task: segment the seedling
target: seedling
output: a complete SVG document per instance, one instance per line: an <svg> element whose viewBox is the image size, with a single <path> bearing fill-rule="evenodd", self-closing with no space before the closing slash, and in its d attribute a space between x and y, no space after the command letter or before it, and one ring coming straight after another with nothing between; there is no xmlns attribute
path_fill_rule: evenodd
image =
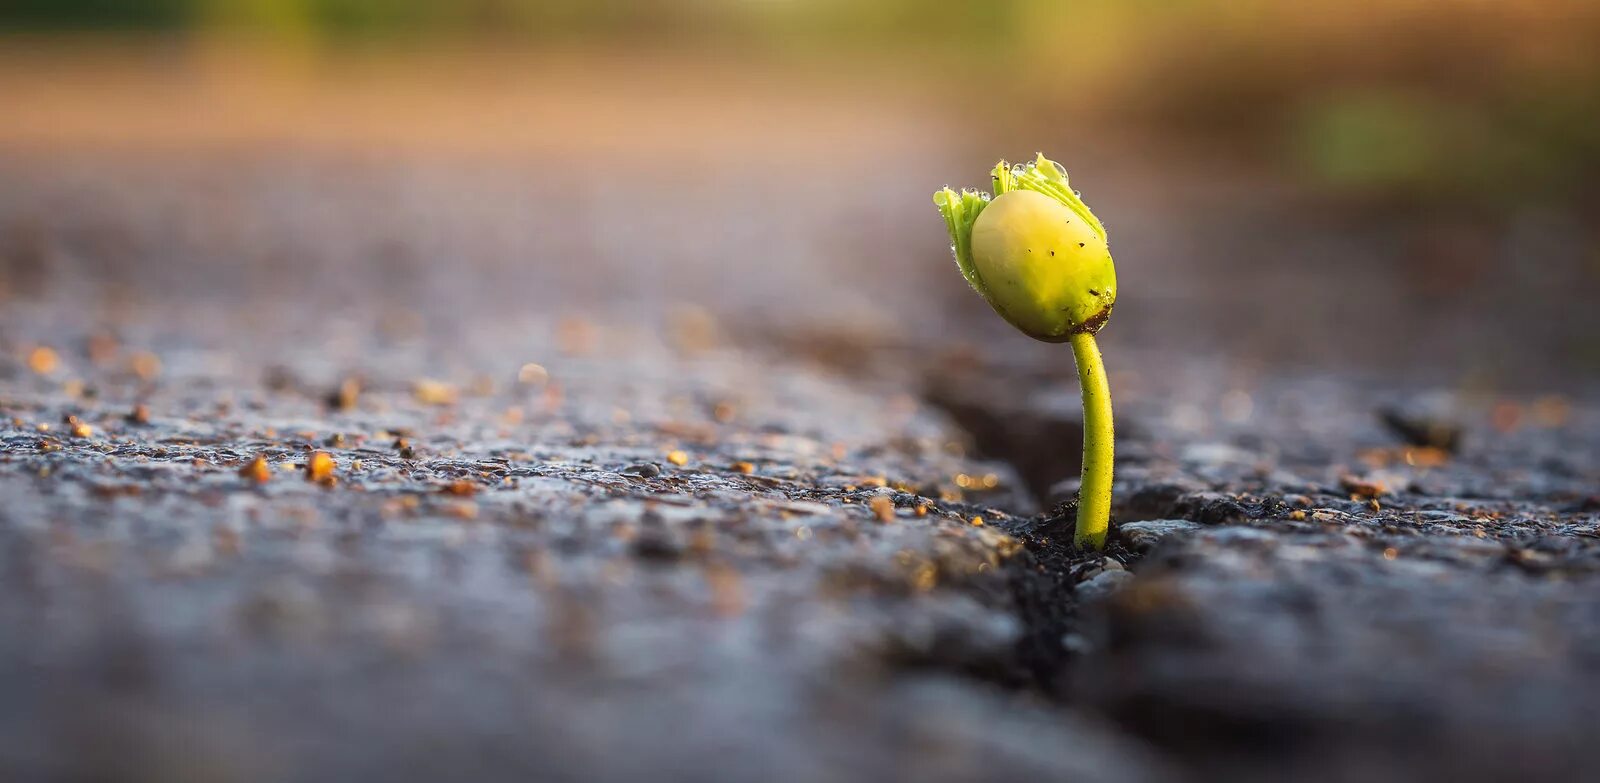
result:
<svg viewBox="0 0 1600 783"><path fill-rule="evenodd" d="M1084 418L1083 463L1075 532L1078 547L1103 549L1109 524L1114 444L1113 419L1108 382L1094 334L1107 322L1116 299L1115 273L1104 227L1069 184L1064 168L1040 154L1034 162L1012 166L1002 160L992 171L993 196L977 190L944 188L934 194L934 201L945 218L961 274L1001 317L1030 337L1053 343L1068 342L1072 346L1081 387Z"/></svg>

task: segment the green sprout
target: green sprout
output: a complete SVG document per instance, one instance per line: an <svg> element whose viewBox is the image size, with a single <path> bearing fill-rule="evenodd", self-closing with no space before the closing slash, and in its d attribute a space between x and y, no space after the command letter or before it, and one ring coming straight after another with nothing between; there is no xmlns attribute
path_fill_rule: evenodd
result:
<svg viewBox="0 0 1600 783"><path fill-rule="evenodd" d="M1074 541L1082 548L1103 549L1109 525L1113 465L1114 429L1108 382L1094 334L1107 322L1116 299L1116 277L1104 227L1070 186L1064 168L1040 154L1034 162L1012 166L1001 160L992 173L993 195L968 188L958 192L946 187L934 194L934 201L945 219L961 274L1001 317L1027 335L1046 342L1071 343L1081 386L1084 417L1083 463Z"/></svg>

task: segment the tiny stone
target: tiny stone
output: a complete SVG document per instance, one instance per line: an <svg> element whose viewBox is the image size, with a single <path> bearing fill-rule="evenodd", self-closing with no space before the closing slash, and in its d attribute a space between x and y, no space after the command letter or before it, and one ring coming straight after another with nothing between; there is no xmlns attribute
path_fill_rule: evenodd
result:
<svg viewBox="0 0 1600 783"><path fill-rule="evenodd" d="M415 381L412 386L413 397L422 404L438 406L447 406L454 405L459 397L459 393L453 385L433 379L423 378Z"/></svg>
<svg viewBox="0 0 1600 783"><path fill-rule="evenodd" d="M335 465L334 459L327 452L318 451L312 453L306 463L305 474L308 481L323 481L332 476Z"/></svg>
<svg viewBox="0 0 1600 783"><path fill-rule="evenodd" d="M271 479L271 470L265 458L258 455L239 470L240 476L254 481L258 483L265 483Z"/></svg>
<svg viewBox="0 0 1600 783"><path fill-rule="evenodd" d="M1135 578L1133 573L1124 570L1106 570L1098 573L1075 586L1080 602L1089 603L1101 601L1119 591Z"/></svg>
<svg viewBox="0 0 1600 783"><path fill-rule="evenodd" d="M644 478L653 478L660 475L661 469L656 465L652 463L640 463L625 467L620 471L625 474L635 475Z"/></svg>
<svg viewBox="0 0 1600 783"><path fill-rule="evenodd" d="M684 547L670 532L659 527L645 527L633 541L631 547L634 554L640 558L658 560L675 560L682 556Z"/></svg>
<svg viewBox="0 0 1600 783"><path fill-rule="evenodd" d="M152 380L160 374L162 367L161 361L155 354L148 352L140 352L133 355L129 361L129 366L133 373L142 380L148 381Z"/></svg>
<svg viewBox="0 0 1600 783"><path fill-rule="evenodd" d="M1352 496L1352 499L1371 499L1389 492L1388 488L1381 482L1364 479L1353 475L1345 475L1340 478L1340 487Z"/></svg>
<svg viewBox="0 0 1600 783"><path fill-rule="evenodd" d="M1153 547L1163 539L1170 536L1197 531L1201 528L1199 524L1188 520L1176 519L1154 520L1124 523L1118 526L1119 533L1135 550L1146 551Z"/></svg>
<svg viewBox="0 0 1600 783"><path fill-rule="evenodd" d="M519 369L517 378L520 384L540 388L544 387L549 381L550 375L545 367L536 363L526 363Z"/></svg>
<svg viewBox="0 0 1600 783"><path fill-rule="evenodd" d="M29 369L38 375L48 375L54 372L59 364L58 354L52 349L43 345L35 348L28 354L27 361Z"/></svg>
<svg viewBox="0 0 1600 783"><path fill-rule="evenodd" d="M360 381L355 378L347 378L341 382L338 388L328 395L327 402L328 407L334 410L345 411L354 409L358 403L361 387Z"/></svg>
<svg viewBox="0 0 1600 783"><path fill-rule="evenodd" d="M880 495L872 498L869 502L869 506L877 520L885 523L892 522L895 518L895 507L893 502L888 496Z"/></svg>

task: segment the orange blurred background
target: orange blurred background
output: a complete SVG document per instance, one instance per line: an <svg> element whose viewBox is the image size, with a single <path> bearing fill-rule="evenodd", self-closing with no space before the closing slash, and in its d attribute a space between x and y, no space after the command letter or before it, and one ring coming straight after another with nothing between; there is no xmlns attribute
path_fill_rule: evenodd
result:
<svg viewBox="0 0 1600 783"><path fill-rule="evenodd" d="M1132 347L1270 364L1428 372L1445 381L1587 389L1600 371L1600 187L1600 3L1571 0L1361 0L1329 4L1244 0L1002 0L987 3L815 0L440 0L11 0L0 11L0 289L10 307L56 308L64 295L115 322L118 311L178 297L227 318L241 301L378 297L436 329L472 313L530 311L646 321L687 306L706 309L753 339L846 339L918 348L992 339L1031 352L961 286L928 195L941 185L979 185L995 159L1044 152L1062 161L1111 230L1124 295L1105 339Z"/></svg>

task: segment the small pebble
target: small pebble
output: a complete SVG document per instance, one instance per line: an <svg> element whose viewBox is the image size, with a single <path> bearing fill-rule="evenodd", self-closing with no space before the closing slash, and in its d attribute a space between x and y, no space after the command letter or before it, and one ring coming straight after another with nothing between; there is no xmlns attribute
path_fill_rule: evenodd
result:
<svg viewBox="0 0 1600 783"><path fill-rule="evenodd" d="M360 381L355 378L347 378L341 382L338 388L328 395L327 404L330 409L341 411L352 410L357 406L362 387Z"/></svg>
<svg viewBox="0 0 1600 783"><path fill-rule="evenodd" d="M1101 601L1121 590L1135 577L1132 573L1125 570L1096 570L1093 575L1076 586L1076 594L1081 603L1093 603Z"/></svg>
<svg viewBox="0 0 1600 783"><path fill-rule="evenodd" d="M632 542L631 549L636 556L646 559L666 561L679 559L684 554L684 547L670 532L658 526L651 526L642 530Z"/></svg>
<svg viewBox="0 0 1600 783"><path fill-rule="evenodd" d="M545 367L536 363L527 363L520 368L517 376L519 384L541 388L549 382L550 374Z"/></svg>
<svg viewBox="0 0 1600 783"><path fill-rule="evenodd" d="M148 352L140 352L133 355L129 361L129 367L136 376L145 381L151 381L161 373L162 365L160 360L155 354Z"/></svg>
<svg viewBox="0 0 1600 783"><path fill-rule="evenodd" d="M1340 485L1342 489L1349 493L1353 499L1370 499L1387 493L1388 489L1383 483L1364 479L1351 475L1346 475L1340 477Z"/></svg>
<svg viewBox="0 0 1600 783"><path fill-rule="evenodd" d="M307 480L321 482L332 477L336 464L332 456L325 452L316 451L309 456L305 468L305 475Z"/></svg>
<svg viewBox="0 0 1600 783"><path fill-rule="evenodd" d="M1201 529L1200 525L1192 521L1180 519L1152 520L1123 523L1118 526L1118 534L1133 548L1138 551L1147 551L1166 537L1194 532Z"/></svg>
<svg viewBox="0 0 1600 783"><path fill-rule="evenodd" d="M271 479L271 470L265 458L261 456L257 456L239 470L240 476L254 481L258 483L265 483Z"/></svg>
<svg viewBox="0 0 1600 783"><path fill-rule="evenodd" d="M459 396L458 392L454 386L434 379L423 378L414 382L412 388L413 396L417 401L427 405L448 406L456 403Z"/></svg>
<svg viewBox="0 0 1600 783"><path fill-rule="evenodd" d="M869 507L878 521L886 523L893 522L896 516L894 502L887 496L879 495L872 498L869 502Z"/></svg>
<svg viewBox="0 0 1600 783"><path fill-rule="evenodd" d="M45 346L38 346L31 350L27 358L27 363L30 370L39 375L48 375L54 372L59 365L59 357L53 349Z"/></svg>

